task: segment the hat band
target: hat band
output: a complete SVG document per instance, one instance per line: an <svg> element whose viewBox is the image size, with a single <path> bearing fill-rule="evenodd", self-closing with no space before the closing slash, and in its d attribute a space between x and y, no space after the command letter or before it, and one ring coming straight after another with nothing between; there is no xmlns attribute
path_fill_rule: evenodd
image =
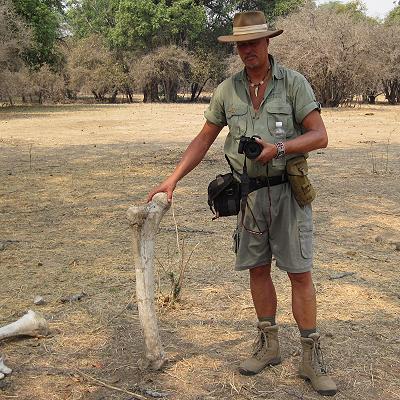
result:
<svg viewBox="0 0 400 400"><path fill-rule="evenodd" d="M257 25L254 25L238 27L233 27L233 35L241 35L245 34L254 33L267 32L268 30L268 25L266 24L261 24Z"/></svg>

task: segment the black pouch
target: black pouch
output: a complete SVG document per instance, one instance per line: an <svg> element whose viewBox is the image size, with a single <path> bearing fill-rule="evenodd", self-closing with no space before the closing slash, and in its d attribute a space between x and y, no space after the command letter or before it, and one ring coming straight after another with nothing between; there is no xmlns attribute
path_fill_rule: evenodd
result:
<svg viewBox="0 0 400 400"><path fill-rule="evenodd" d="M232 173L228 173L223 175L219 175L212 181L208 184L208 204L211 210L215 215L214 219L221 217L237 215L240 209L240 183L234 178Z"/></svg>

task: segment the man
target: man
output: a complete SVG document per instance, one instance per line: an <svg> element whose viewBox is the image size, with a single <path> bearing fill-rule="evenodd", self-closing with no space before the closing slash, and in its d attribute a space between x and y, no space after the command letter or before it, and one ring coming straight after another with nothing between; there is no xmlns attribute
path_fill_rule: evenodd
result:
<svg viewBox="0 0 400 400"><path fill-rule="evenodd" d="M238 53L244 64L244 70L227 79L218 86L205 113L206 121L201 131L188 147L172 175L149 193L148 201L158 192L166 192L169 202L178 181L198 165L224 126L229 125L224 151L237 176L243 173L245 155L237 153L240 137L258 135L262 139L256 139L262 149L261 154L255 159L246 159L246 166L249 177L262 179L266 184L248 195L244 217L238 216L238 226L235 234L236 270L249 270L251 294L258 319L258 340L252 356L240 364L239 371L245 375L255 375L267 366L279 364L281 360L278 338L278 326L275 320L277 301L275 289L270 275L272 255L276 260L276 265L288 274L292 289L292 311L300 331L303 351L299 374L302 378L310 380L314 390L323 395L334 395L337 391L335 383L328 375L323 364L319 335L316 329L316 296L311 274L312 264L312 214L311 205L299 206L294 197L286 175L281 169L276 168L274 159L283 157L287 160L314 150L326 147L328 142L326 130L320 115L320 107L309 84L303 76L279 65L268 52L269 39L282 34L282 30L269 31L263 12L256 11L235 14L233 25L233 35L218 37L219 42L236 42ZM287 141L275 143L273 134L276 123L281 121L287 135Z"/></svg>

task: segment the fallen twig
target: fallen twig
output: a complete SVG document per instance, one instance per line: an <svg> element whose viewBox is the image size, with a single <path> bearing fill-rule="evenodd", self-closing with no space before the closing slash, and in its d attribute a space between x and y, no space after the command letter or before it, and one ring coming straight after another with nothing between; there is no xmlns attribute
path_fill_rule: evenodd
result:
<svg viewBox="0 0 400 400"><path fill-rule="evenodd" d="M141 395L121 388L110 385L104 382L85 373L79 370L76 370L79 374L86 378L107 388L128 394L134 398L140 400L150 400L146 397Z"/></svg>
<svg viewBox="0 0 400 400"><path fill-rule="evenodd" d="M339 279L347 276L350 276L355 274L355 272L341 272L343 273L338 273L329 277L329 280Z"/></svg>

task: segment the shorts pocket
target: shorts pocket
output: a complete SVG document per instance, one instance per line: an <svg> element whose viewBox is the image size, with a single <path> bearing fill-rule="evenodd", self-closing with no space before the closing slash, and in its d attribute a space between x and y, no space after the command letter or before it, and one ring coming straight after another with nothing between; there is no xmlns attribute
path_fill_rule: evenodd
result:
<svg viewBox="0 0 400 400"><path fill-rule="evenodd" d="M297 203L297 201L293 199L296 209L297 224L299 231L299 238L301 255L306 259L311 259L313 256L313 232L312 209L311 204L308 204L301 208Z"/></svg>
<svg viewBox="0 0 400 400"><path fill-rule="evenodd" d="M301 253L303 258L307 259L311 259L312 258L313 248L313 233L312 226L300 226L299 229L299 237L300 247Z"/></svg>

